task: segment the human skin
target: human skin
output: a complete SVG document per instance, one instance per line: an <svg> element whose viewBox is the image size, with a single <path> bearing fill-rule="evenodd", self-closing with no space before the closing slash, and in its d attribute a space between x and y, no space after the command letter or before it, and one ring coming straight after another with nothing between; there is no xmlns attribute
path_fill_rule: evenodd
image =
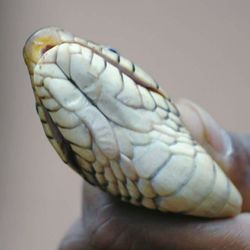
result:
<svg viewBox="0 0 250 250"><path fill-rule="evenodd" d="M250 249L250 136L246 135L241 135L227 132L220 127L208 113L195 104L187 100L182 100L177 105L180 111L182 119L186 126L194 137L211 155L220 165L227 175L234 183L241 193L243 198L243 209L241 214L232 218L216 219L208 219L154 211L124 203L104 192L84 182L82 198L83 209L82 210L82 216L72 226L62 241L59 248L61 250L93 250L98 249L117 250L124 249L128 250L137 249L228 249L236 250L245 249Z"/></svg>

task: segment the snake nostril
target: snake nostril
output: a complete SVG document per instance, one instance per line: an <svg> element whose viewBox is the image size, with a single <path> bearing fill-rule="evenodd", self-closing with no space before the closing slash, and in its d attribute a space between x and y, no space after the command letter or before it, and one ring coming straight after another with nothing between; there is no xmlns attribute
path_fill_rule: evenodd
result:
<svg viewBox="0 0 250 250"><path fill-rule="evenodd" d="M41 53L42 55L48 51L50 49L54 47L54 45L47 45L42 49Z"/></svg>

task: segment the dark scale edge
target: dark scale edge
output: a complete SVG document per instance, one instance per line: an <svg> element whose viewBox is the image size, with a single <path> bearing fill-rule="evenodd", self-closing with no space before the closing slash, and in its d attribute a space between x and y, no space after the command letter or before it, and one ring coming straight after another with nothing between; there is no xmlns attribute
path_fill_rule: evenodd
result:
<svg viewBox="0 0 250 250"><path fill-rule="evenodd" d="M58 144L64 155L67 160L65 163L66 163L75 171L80 175L87 181L91 184L93 185L97 185L98 183L95 177L95 175L94 173L90 173L83 169L79 164L76 159L74 151L71 148L69 142L66 141L59 130L54 123L48 111L41 105L42 108L45 114L46 120L48 125L52 132L53 138ZM89 175L87 174L91 174L93 178L94 181L91 181L87 176Z"/></svg>

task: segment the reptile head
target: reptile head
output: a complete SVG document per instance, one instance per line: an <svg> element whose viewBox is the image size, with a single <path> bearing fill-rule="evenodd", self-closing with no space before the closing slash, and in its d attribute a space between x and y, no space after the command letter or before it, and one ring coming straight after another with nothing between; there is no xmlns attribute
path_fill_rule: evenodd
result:
<svg viewBox="0 0 250 250"><path fill-rule="evenodd" d="M34 67L38 62L44 53L55 46L67 41L72 40L73 37L71 33L67 32L66 33L63 29L56 27L46 27L48 28L43 28L33 33L27 40L23 49L23 53L24 59L30 73L31 74L33 74L33 71Z"/></svg>
<svg viewBox="0 0 250 250"><path fill-rule="evenodd" d="M171 100L163 94L157 82L137 65L122 56L114 50L87 40L78 38L60 28L50 27L35 32L27 41L24 47L24 57L30 73L32 85L36 100L37 110L48 138L60 157L90 183L98 186L116 196L135 205L142 205L148 208L206 217L223 217L237 215L241 209L242 199L240 194L216 163L194 139L183 125L178 112Z"/></svg>

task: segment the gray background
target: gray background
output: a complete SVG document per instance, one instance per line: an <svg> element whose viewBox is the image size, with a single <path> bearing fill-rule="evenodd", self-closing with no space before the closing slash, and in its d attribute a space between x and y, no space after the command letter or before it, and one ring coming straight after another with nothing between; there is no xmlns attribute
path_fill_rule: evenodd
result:
<svg viewBox="0 0 250 250"><path fill-rule="evenodd" d="M1 78L0 93L0 157L1 161L0 176L0 250L56 249L61 238L68 227L80 213L80 199L81 179L61 161L47 141L35 112L33 96L27 71L22 58L22 47L28 35L40 27L50 25L60 26L80 36L118 48L122 54L133 60L156 78L173 98L186 97L198 102L216 118L220 124L230 130L245 132L249 131L249 126L250 34L249 30L250 20L250 1L144 1L80 1L24 0L20 1L2 0L0 6L0 74Z"/></svg>

